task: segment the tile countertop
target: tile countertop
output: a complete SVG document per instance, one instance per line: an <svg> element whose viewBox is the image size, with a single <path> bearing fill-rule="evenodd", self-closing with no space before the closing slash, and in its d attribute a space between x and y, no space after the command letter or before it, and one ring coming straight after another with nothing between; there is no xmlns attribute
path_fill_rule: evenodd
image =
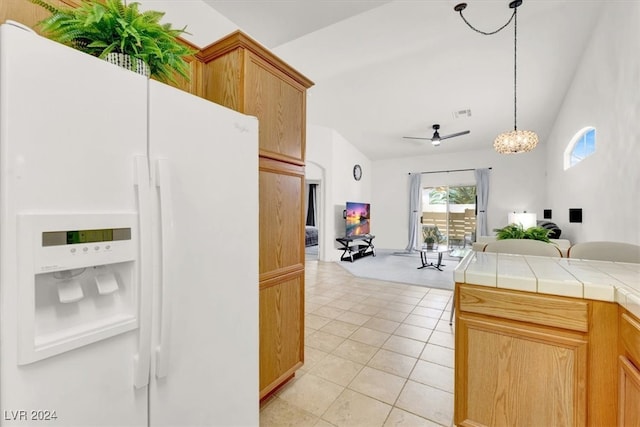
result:
<svg viewBox="0 0 640 427"><path fill-rule="evenodd" d="M454 271L455 282L522 291L612 302L617 302L640 319L640 264L561 258L496 253L470 252L463 258Z"/></svg>

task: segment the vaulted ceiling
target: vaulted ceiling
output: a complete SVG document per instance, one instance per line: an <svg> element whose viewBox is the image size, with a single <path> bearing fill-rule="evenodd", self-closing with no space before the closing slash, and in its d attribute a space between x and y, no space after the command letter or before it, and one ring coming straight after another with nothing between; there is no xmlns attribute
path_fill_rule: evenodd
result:
<svg viewBox="0 0 640 427"><path fill-rule="evenodd" d="M333 128L372 160L473 150L490 149L497 133L514 128L514 23L495 35L485 36L470 29L453 9L459 1L444 0L348 1L309 0L301 1L264 0L260 1L204 0L317 84L308 92L308 122ZM602 2L593 0L526 0L518 10L517 128L535 130L544 145L597 19ZM469 1L464 15L473 26L484 31L492 31L506 23L512 12L506 0ZM443 141L438 148L428 142L408 140L402 136L431 137L433 123L441 124L441 135L470 130L470 134ZM470 109L470 114L455 114Z"/></svg>

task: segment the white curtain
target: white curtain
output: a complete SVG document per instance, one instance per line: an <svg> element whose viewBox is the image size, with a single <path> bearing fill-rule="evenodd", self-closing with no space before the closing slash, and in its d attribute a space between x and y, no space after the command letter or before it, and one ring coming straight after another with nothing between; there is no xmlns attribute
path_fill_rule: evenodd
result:
<svg viewBox="0 0 640 427"><path fill-rule="evenodd" d="M477 200L476 204L477 210L476 220L477 224L477 232L479 236L485 236L489 235L488 232L487 211L489 191L489 173L490 171L487 167L482 169L476 169L474 173L476 181L476 190Z"/></svg>
<svg viewBox="0 0 640 427"><path fill-rule="evenodd" d="M415 251L418 243L418 226L421 209L420 203L421 187L421 173L412 173L410 176L409 201L409 227L408 244L405 250L410 253Z"/></svg>

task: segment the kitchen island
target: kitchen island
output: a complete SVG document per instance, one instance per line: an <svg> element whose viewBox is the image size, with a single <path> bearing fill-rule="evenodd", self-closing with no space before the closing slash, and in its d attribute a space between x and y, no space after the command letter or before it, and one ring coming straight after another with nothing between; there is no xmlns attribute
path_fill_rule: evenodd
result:
<svg viewBox="0 0 640 427"><path fill-rule="evenodd" d="M562 425L638 425L640 416L640 264L631 264L571 259L472 252L463 259L454 272L456 317L455 388L454 424L459 425L511 425L515 426Z"/></svg>

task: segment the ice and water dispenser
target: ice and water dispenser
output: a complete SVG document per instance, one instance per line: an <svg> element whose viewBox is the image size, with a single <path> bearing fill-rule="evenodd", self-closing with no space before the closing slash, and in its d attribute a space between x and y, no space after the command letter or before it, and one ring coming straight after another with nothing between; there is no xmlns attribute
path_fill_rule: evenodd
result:
<svg viewBox="0 0 640 427"><path fill-rule="evenodd" d="M29 214L19 215L18 268L19 291L18 296L19 364L27 364L135 329L138 324L136 304L139 278L137 266L138 241L137 236L137 215L133 213L112 213L108 214L89 214L61 215Z"/></svg>

